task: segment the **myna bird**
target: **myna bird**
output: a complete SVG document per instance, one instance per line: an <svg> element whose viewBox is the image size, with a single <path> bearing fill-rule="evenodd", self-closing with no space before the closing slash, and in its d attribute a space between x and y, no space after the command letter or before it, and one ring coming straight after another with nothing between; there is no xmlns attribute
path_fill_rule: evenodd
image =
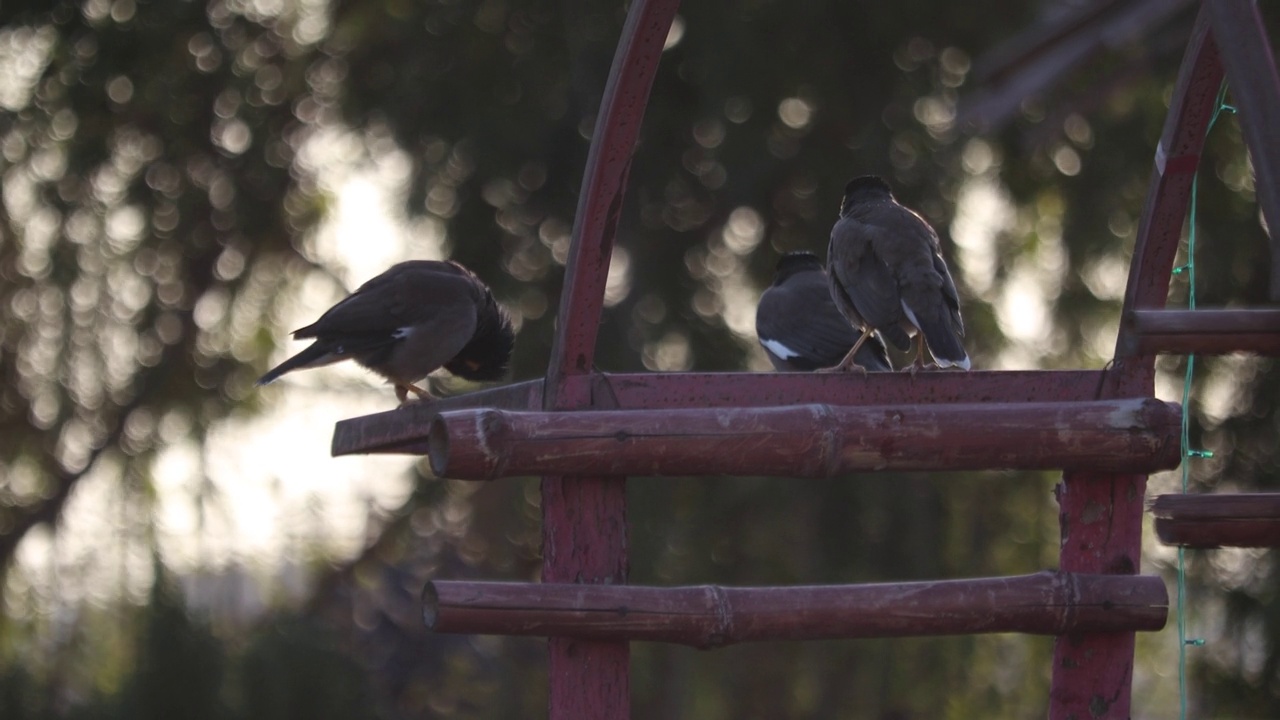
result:
<svg viewBox="0 0 1280 720"><path fill-rule="evenodd" d="M779 258L773 282L761 295L756 315L757 338L777 371L812 371L833 366L841 361L857 341L860 334L838 310L832 298L827 275L820 260L810 252L790 252ZM854 361L868 371L893 371L885 347L878 334L872 334L856 353Z"/></svg>
<svg viewBox="0 0 1280 720"><path fill-rule="evenodd" d="M403 404L410 391L426 399L431 395L414 384L442 366L454 375L473 381L497 380L505 373L514 344L514 333L508 314L494 299L490 290L474 273L452 261L407 261L396 265L367 282L322 315L316 322L293 332L295 339L315 338L311 345L263 375L256 383L262 386L293 370L317 367L350 359L392 381L398 398Z"/></svg>
<svg viewBox="0 0 1280 720"><path fill-rule="evenodd" d="M961 342L964 331L956 288L940 252L940 244L936 232L921 216L896 202L888 183L876 176L861 176L847 183L839 217L832 231L828 253L828 269L831 293L838 307L851 323L863 330L862 336L835 370L848 370L860 345L878 329L899 350L910 350L913 335L922 334L912 369L922 366L924 345L928 346L938 367L970 368L971 362Z"/></svg>

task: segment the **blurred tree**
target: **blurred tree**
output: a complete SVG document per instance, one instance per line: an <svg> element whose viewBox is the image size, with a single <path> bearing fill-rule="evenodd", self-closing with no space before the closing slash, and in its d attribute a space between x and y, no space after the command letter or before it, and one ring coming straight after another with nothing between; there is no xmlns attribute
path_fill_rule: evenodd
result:
<svg viewBox="0 0 1280 720"><path fill-rule="evenodd" d="M8 567L33 528L57 522L70 494L90 475L129 490L119 534L148 542L155 457L175 441L202 443L222 419L260 407L251 384L278 340L286 300L313 273L341 275L341 262L317 253L314 228L331 210L312 152L328 132L353 135L365 163L405 162L404 213L441 232L447 254L478 270L521 321L514 377L543 375L587 143L625 7L602 0L187 2L91 0L8 3L0 10L0 438L0 566ZM845 180L870 171L890 177L901 198L943 229L963 298L971 352L978 367L1097 366L1110 357L1130 246L1191 11L1182 2L1143 16L1139 0L1061 4L1014 0L787 3L754 0L729 6L688 3L670 35L630 176L597 361L605 370L764 369L751 333L753 302L781 251L824 248ZM66 629L41 614L51 601L28 583L6 583L7 598L0 703L67 714L87 697L119 696L120 707L143 712L164 668L144 659L183 656L202 679L180 691L185 703L219 695L203 711L280 715L352 707L350 714L496 718L538 714L546 691L537 641L424 637L415 602L426 577L529 577L537 570L536 486L524 481L469 487L414 477L415 490L358 557L320 574L303 619L265 623L251 640L242 626L193 625L156 589L135 673L67 660ZM848 582L1031 572L1055 563L1057 533L1049 474L864 477L809 483L754 479L633 481L633 580L644 583ZM706 654L662 646L636 646L634 706L638 717L1036 717L1043 713L1050 643L1046 639L988 637L743 647ZM1266 253L1238 131L1228 122L1211 138L1201 194L1200 296L1205 304L1262 303ZM1197 472L1206 487L1222 473L1243 488L1276 485L1272 363L1228 358L1202 364L1196 438L1227 459ZM1280 626L1271 602L1278 580L1271 562L1245 582L1205 562L1204 587L1230 587L1230 628L1265 638L1262 654L1212 654L1201 673L1209 708L1274 715ZM1063 37L1090 50L1048 73L1033 94L1004 97L1002 121L969 128L960 90L1000 88L1000 62L1028 25L1032 37ZM128 611L87 611L79 619L129 633ZM134 654L100 632L92 647L118 662ZM336 629L333 642L313 640L312 622ZM45 659L19 671L13 661L34 653ZM33 677L45 690L19 691Z"/></svg>

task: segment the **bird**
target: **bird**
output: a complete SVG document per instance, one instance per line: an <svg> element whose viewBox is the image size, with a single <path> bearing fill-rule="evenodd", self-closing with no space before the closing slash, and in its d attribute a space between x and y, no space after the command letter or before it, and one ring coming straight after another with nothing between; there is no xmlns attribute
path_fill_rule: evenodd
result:
<svg viewBox="0 0 1280 720"><path fill-rule="evenodd" d="M839 218L832 229L828 251L828 270L831 294L841 312L854 326L862 328L862 336L834 371L849 369L861 344L877 330L899 350L909 351L915 336L919 335L916 355L910 367L912 371L924 366L924 345L928 347L937 366L969 370L972 364L962 342L964 329L956 287L943 258L937 233L922 217L896 201L888 184L878 176L861 176L850 181L845 188Z"/></svg>
<svg viewBox="0 0 1280 720"><path fill-rule="evenodd" d="M405 404L411 391L421 399L432 399L430 393L415 384L442 366L455 376L476 381L499 380L506 372L516 337L508 313L494 298L490 289L472 272L454 261L409 260L395 265L358 287L355 291L321 315L317 321L291 333L297 339L315 339L312 344L267 372L256 383L263 386L294 370L317 367L350 359L393 382L398 400Z"/></svg>
<svg viewBox="0 0 1280 720"><path fill-rule="evenodd" d="M819 257L807 251L785 253L778 261L772 283L761 296L756 313L756 328L758 340L775 369L779 371L813 371L833 366L840 362L859 338L859 334L837 308L830 292L827 274ZM884 344L878 333L870 336L856 354L855 361L863 369L871 371L893 371Z"/></svg>

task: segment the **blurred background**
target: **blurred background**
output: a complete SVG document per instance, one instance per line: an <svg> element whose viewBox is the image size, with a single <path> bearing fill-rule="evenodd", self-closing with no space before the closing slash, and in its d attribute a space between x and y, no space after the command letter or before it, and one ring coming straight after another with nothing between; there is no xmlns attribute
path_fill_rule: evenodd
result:
<svg viewBox="0 0 1280 720"><path fill-rule="evenodd" d="M479 272L520 325L512 379L544 375L585 155L626 6L602 0L81 0L4 0L0 27L0 718L513 718L546 714L543 641L426 634L416 600L428 578L536 579L540 563L536 480L473 484L437 480L415 457L328 458L333 422L394 407L392 390L356 367L307 371L260 390L253 379L298 347L286 334L398 259L453 257ZM845 181L877 172L939 229L962 299L975 368L1100 368L1112 356L1124 283L1158 138L1197 4L1186 0L742 2L685 4L666 42L621 215L597 357L602 371L767 370L752 329L756 301L783 251L824 250ZM861 475L833 480L635 478L629 483L633 583L844 583L1023 574L1057 564L1055 473ZM750 645L711 652L633 644L633 705L636 718L1037 718L1046 710L1052 638L988 637ZM1190 695L1196 717L1280 716L1280 575L1270 552L1223 550L1189 554L1189 632L1207 643L1191 650ZM1216 454L1191 468L1195 491L1267 488L1280 484L1280 377L1270 360L1234 355L1197 363L1191 442ZM1238 123L1225 114L1208 139L1199 192L1198 300L1205 306L1264 304L1269 256ZM1177 648L1171 629L1139 638L1133 717L1177 716ZM1183 358L1162 358L1159 396L1180 400ZM1172 578L1173 554L1148 534L1146 570ZM1176 488L1177 474L1152 477L1151 495ZM1184 305L1188 287L1177 277L1169 303ZM471 389L444 378L442 392Z"/></svg>

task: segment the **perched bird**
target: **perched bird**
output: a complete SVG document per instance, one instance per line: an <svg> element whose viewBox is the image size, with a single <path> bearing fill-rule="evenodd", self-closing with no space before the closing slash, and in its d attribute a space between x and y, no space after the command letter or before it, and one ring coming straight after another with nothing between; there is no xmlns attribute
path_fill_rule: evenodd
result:
<svg viewBox="0 0 1280 720"><path fill-rule="evenodd" d="M321 316L316 322L293 332L294 338L316 340L308 347L263 375L256 383L262 386L293 370L316 367L351 359L393 382L398 400L404 403L410 391L425 399L432 396L414 384L441 367L462 378L479 381L500 379L507 367L514 344L514 333L508 314L494 299L488 287L471 271L452 261L407 261L396 265L368 281Z"/></svg>
<svg viewBox="0 0 1280 720"><path fill-rule="evenodd" d="M913 335L922 334L912 369L922 366L925 343L939 367L970 368L971 363L961 341L964 331L956 288L940 252L939 236L922 217L896 202L887 183L877 176L861 176L847 183L839 217L832 230L828 253L828 270L831 294L843 314L856 326L864 330L861 338L836 369L848 369L859 346L878 329L899 350L910 350Z"/></svg>
<svg viewBox="0 0 1280 720"><path fill-rule="evenodd" d="M779 258L773 282L761 295L756 315L757 338L777 371L812 371L833 366L841 361L859 338L859 333L840 312L833 301L826 273L819 258L808 252L791 252ZM872 334L856 353L855 360L858 365L869 371L892 371L884 344L878 334Z"/></svg>

